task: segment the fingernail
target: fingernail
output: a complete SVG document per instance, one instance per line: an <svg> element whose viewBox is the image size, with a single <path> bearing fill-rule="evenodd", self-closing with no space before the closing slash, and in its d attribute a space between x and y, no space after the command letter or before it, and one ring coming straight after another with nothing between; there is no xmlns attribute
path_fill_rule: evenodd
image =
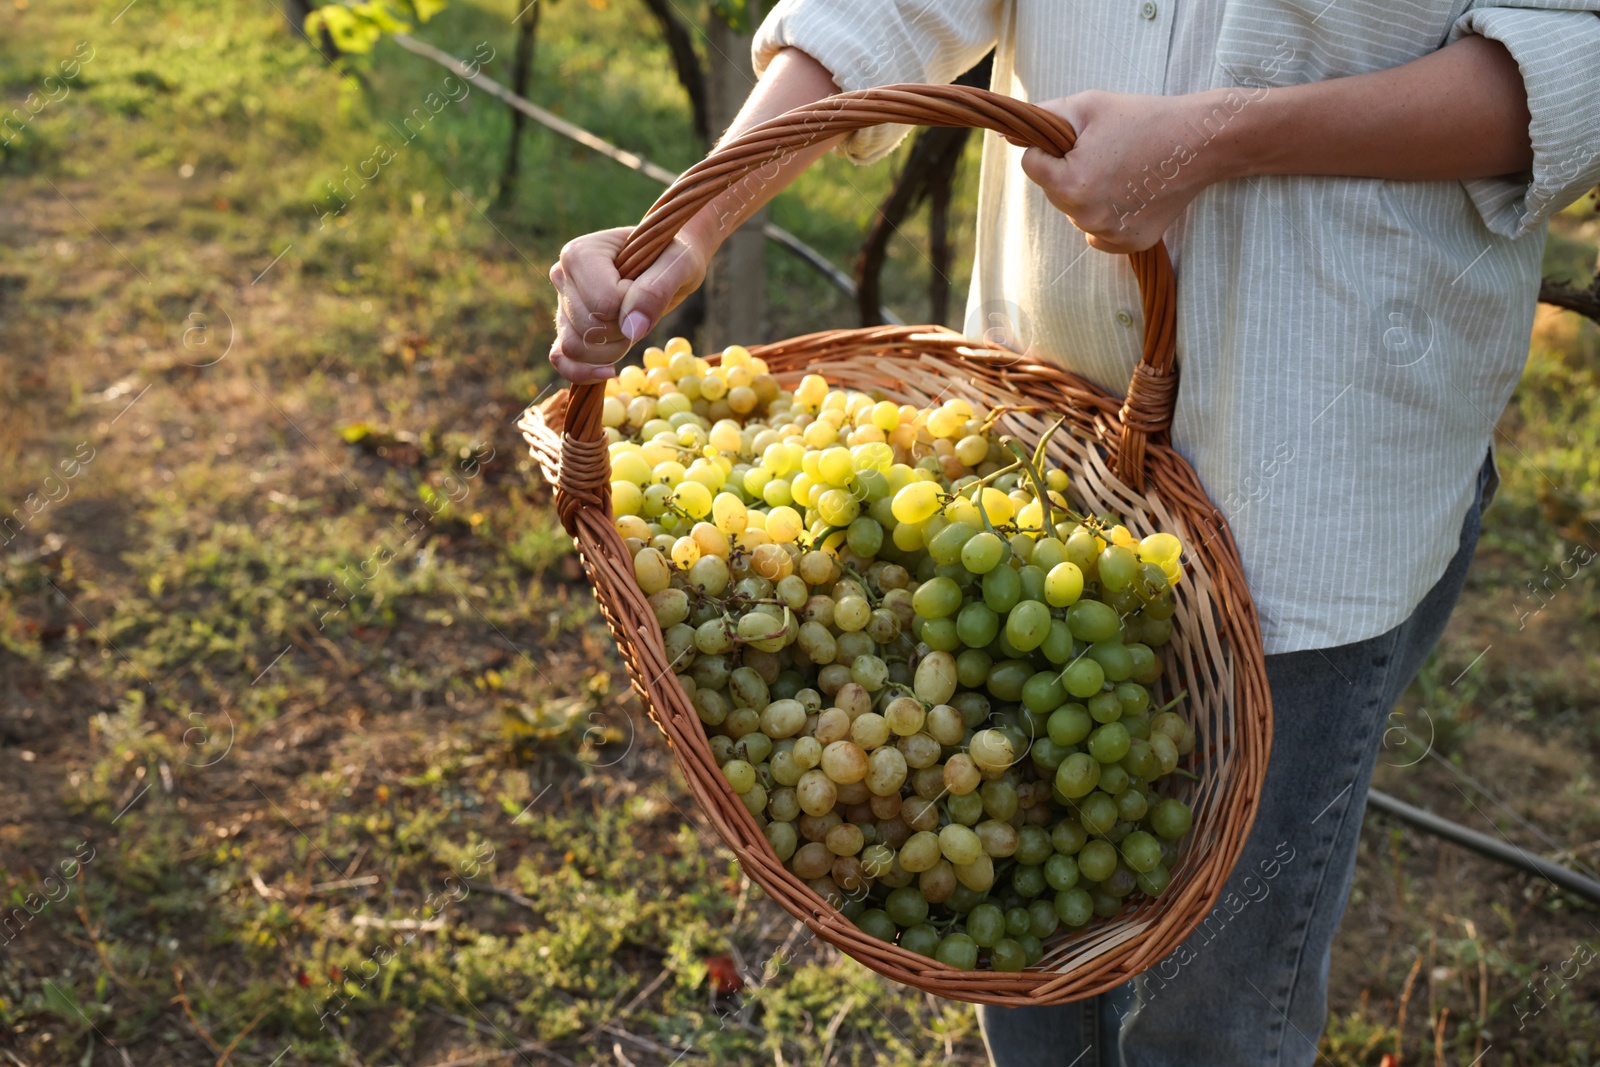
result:
<svg viewBox="0 0 1600 1067"><path fill-rule="evenodd" d="M630 343L634 343L648 332L650 325L649 319L642 312L634 311L628 314L623 321L622 328Z"/></svg>

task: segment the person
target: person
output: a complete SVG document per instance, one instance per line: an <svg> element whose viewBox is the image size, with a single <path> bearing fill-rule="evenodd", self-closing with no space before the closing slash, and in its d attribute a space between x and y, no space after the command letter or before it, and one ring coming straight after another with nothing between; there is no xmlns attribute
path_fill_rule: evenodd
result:
<svg viewBox="0 0 1600 1067"><path fill-rule="evenodd" d="M993 90L1042 103L1077 129L1077 144L1063 159L984 137L976 252L964 329L1059 363L1120 395L1140 354L1140 297L1122 253L1167 241L1177 274L1180 387L1170 435L1233 530L1260 615L1276 730L1256 821L1218 906L1178 950L1123 987L1073 1006L979 1010L988 1052L997 1067L1312 1064L1325 1020L1331 944L1351 886L1366 792L1398 698L1440 636L1473 555L1482 510L1494 493L1493 429L1526 360L1547 218L1600 180L1600 18L1595 0L1426 0L1399 6L1368 0L1123 0L1117 4L985 0L781 0L758 27L753 51L760 78L728 135L833 92L901 82L948 82L994 48ZM702 210L637 282L622 281L611 263L628 230L608 230L571 241L550 273L560 300L552 363L569 380L595 379L702 281L709 258L734 226L830 148L864 164L886 155L907 131L879 126L796 153L756 195L728 196Z"/></svg>

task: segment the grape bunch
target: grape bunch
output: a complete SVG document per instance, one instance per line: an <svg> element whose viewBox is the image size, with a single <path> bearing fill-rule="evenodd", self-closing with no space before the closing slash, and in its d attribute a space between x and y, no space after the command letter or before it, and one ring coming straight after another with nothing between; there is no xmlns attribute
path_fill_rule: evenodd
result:
<svg viewBox="0 0 1600 1067"><path fill-rule="evenodd" d="M733 345L714 366L677 337L607 383L602 419L611 452L613 520L662 631L667 657L701 721L722 772L787 868L869 934L955 967L1017 971L1038 961L1051 934L1118 914L1132 894L1161 895L1192 819L1189 808L1157 787L1195 750L1195 731L1170 704L1154 708L1150 691L1164 669L1155 650L1170 640L1183 544L1169 532L1136 538L1112 516L1079 515L1069 504L1067 472L1045 465L1050 433L1029 450L994 429L999 415L958 398L921 408L836 388L814 373L785 390L762 360Z"/></svg>

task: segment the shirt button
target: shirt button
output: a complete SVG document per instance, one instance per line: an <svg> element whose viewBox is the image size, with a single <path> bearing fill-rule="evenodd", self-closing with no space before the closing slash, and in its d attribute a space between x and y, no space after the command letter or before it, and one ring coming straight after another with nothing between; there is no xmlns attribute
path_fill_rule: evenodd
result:
<svg viewBox="0 0 1600 1067"><path fill-rule="evenodd" d="M1121 325L1127 327L1133 325L1133 318L1126 310L1118 311L1115 316L1117 322Z"/></svg>
<svg viewBox="0 0 1600 1067"><path fill-rule="evenodd" d="M1147 0L1140 6L1140 12L1143 17L1148 20L1156 17L1158 10L1156 3L1151 0Z"/></svg>

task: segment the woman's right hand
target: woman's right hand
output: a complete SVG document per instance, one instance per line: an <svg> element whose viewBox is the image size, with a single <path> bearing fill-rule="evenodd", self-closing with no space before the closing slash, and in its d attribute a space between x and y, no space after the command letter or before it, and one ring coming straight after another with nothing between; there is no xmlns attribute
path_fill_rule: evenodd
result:
<svg viewBox="0 0 1600 1067"><path fill-rule="evenodd" d="M709 257L692 238L680 233L651 267L635 280L623 280L614 263L632 228L602 230L575 239L564 246L559 259L548 274L558 293L557 335L549 356L556 371L571 382L603 380L615 376L613 364L704 281Z"/></svg>

